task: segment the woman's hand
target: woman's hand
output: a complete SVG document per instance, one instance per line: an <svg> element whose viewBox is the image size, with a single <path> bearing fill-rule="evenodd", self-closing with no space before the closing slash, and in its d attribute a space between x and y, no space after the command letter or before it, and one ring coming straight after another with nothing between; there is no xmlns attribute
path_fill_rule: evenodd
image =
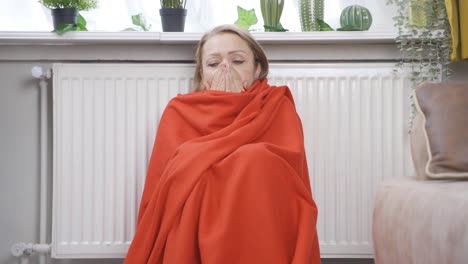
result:
<svg viewBox="0 0 468 264"><path fill-rule="evenodd" d="M217 69L214 74L211 80L203 82L204 88L207 90L216 90L230 92L240 92L245 91L246 87L246 83L242 83L241 78L238 72L232 67L228 64L221 64Z"/></svg>

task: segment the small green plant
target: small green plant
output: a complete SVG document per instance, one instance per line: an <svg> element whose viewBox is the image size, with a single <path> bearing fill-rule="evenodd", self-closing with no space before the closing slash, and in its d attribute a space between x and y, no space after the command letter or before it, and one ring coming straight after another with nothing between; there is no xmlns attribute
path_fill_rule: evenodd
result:
<svg viewBox="0 0 468 264"><path fill-rule="evenodd" d="M96 0L39 0L39 2L43 5L48 8L54 9L59 8L74 8L78 10L79 11L85 11L96 8L98 5L98 1Z"/></svg>
<svg viewBox="0 0 468 264"><path fill-rule="evenodd" d="M448 65L450 61L451 42L450 27L445 6L445 0L410 0L406 1L396 0L387 0L387 4L394 4L397 8L397 15L393 18L398 32L396 40L400 53L395 71L410 71L411 90L425 82L430 82L443 80L449 73ZM411 91L411 103L412 109L409 122L411 127L414 114L414 102Z"/></svg>
<svg viewBox="0 0 468 264"><path fill-rule="evenodd" d="M251 26L256 24L258 21L256 14L254 9L247 10L239 6L237 6L238 19L236 20L235 24L245 29L245 30L249 30Z"/></svg>
<svg viewBox="0 0 468 264"><path fill-rule="evenodd" d="M186 5L186 0L160 0L161 8L181 8L185 9Z"/></svg>
<svg viewBox="0 0 468 264"><path fill-rule="evenodd" d="M131 27L124 30L126 31L148 31L151 29L151 25L148 25L144 16L140 13L141 14L133 15L132 18L132 22L134 26L135 27Z"/></svg>
<svg viewBox="0 0 468 264"><path fill-rule="evenodd" d="M86 11L92 9L97 8L98 4L98 0L39 0L39 2L46 7L52 9L70 8L75 9L78 11ZM78 14L76 26L75 24L61 23L57 26L53 32L57 33L57 34L61 35L67 32L74 31L87 31L87 26L86 28L87 23L83 16Z"/></svg>

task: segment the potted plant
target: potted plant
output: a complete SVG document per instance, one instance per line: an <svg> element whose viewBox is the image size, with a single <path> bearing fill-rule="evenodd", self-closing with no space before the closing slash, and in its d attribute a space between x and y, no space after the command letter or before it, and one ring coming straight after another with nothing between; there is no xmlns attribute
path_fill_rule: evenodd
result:
<svg viewBox="0 0 468 264"><path fill-rule="evenodd" d="M299 8L299 15L301 27L301 31L334 31L324 20L324 0L299 0L300 7Z"/></svg>
<svg viewBox="0 0 468 264"><path fill-rule="evenodd" d="M320 27L317 21L318 19L323 20L324 18L324 0L299 0L300 6L300 17L301 27L302 31L320 31ZM313 1L313 7L311 6Z"/></svg>
<svg viewBox="0 0 468 264"><path fill-rule="evenodd" d="M86 30L86 24L85 19L79 16L79 11L86 11L97 7L97 0L39 0L40 3L46 7L51 9L52 17L53 19L54 31L58 31L62 32L74 30Z"/></svg>
<svg viewBox="0 0 468 264"><path fill-rule="evenodd" d="M365 7L358 5L350 5L343 9L340 18L340 22L341 28L336 30L343 31L364 31L369 29L372 23L372 16L369 10Z"/></svg>
<svg viewBox="0 0 468 264"><path fill-rule="evenodd" d="M405 1L391 0L387 0L387 4L394 4L397 8L397 14L394 19L398 34L396 40L400 53L399 63L396 66L396 70L405 70L409 69L412 89L425 82L431 82L444 80L449 73L449 69L451 46L451 33L445 4L445 0L411 0ZM409 123L411 127L415 109L413 99L414 98L410 97L412 109Z"/></svg>
<svg viewBox="0 0 468 264"><path fill-rule="evenodd" d="M262 17L263 17L265 31L269 32L274 31L287 31L287 30L283 28L280 22L280 20L282 13L284 5L284 0L260 0Z"/></svg>
<svg viewBox="0 0 468 264"><path fill-rule="evenodd" d="M163 32L184 32L185 23L185 19L187 14L187 10L185 8L186 4L186 0L160 0L161 6L160 13L162 25Z"/></svg>

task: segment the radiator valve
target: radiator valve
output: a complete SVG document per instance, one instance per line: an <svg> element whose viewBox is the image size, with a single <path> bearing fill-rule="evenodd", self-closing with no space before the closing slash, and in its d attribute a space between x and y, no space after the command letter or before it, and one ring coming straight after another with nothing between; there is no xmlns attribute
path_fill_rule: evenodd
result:
<svg viewBox="0 0 468 264"><path fill-rule="evenodd" d="M30 255L33 253L50 253L51 246L48 244L42 244L22 243L16 243L18 244L14 244L11 248L11 252L13 256L18 257L25 255Z"/></svg>
<svg viewBox="0 0 468 264"><path fill-rule="evenodd" d="M40 79L42 80L51 78L52 74L50 69L45 69L39 66L35 66L31 68L31 73L34 78Z"/></svg>

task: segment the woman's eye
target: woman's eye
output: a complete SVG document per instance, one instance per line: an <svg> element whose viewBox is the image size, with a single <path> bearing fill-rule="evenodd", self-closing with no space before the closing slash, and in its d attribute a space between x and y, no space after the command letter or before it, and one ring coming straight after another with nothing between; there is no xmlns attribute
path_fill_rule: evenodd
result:
<svg viewBox="0 0 468 264"><path fill-rule="evenodd" d="M233 63L237 65L243 64L244 62L244 60L234 60Z"/></svg>
<svg viewBox="0 0 468 264"><path fill-rule="evenodd" d="M215 63L208 63L208 66L211 67L216 67L220 64L217 62L213 62Z"/></svg>

